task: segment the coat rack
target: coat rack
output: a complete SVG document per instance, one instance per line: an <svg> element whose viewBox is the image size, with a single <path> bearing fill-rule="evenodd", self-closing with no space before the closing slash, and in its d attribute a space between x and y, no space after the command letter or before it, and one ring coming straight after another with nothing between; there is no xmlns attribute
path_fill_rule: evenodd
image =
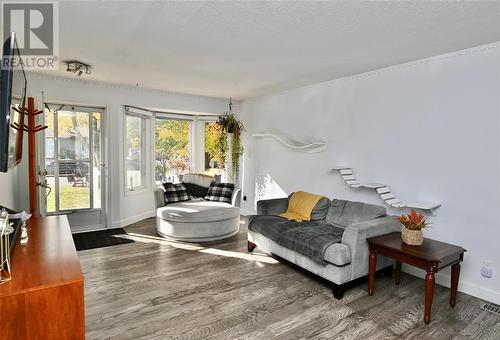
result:
<svg viewBox="0 0 500 340"><path fill-rule="evenodd" d="M44 113L44 110L35 110L35 102L33 97L28 97L28 107L18 108L13 109L20 113L21 117L22 126L14 122L11 127L19 131L26 131L28 134L28 150L29 172L29 197L30 203L29 208L31 214L38 214L37 207L36 189L37 187L36 158L36 133L48 128L48 126L42 125L35 125L35 117L40 114ZM24 124L24 116L26 115L28 119L28 125Z"/></svg>

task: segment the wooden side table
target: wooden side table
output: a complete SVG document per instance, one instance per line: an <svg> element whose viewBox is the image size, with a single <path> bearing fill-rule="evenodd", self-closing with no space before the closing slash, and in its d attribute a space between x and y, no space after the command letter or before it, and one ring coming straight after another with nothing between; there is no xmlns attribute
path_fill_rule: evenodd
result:
<svg viewBox="0 0 500 340"><path fill-rule="evenodd" d="M451 265L451 287L450 306L455 307L460 270L460 263L466 250L461 247L429 239L424 239L423 244L419 246L413 246L407 245L402 241L400 232L396 232L367 239L370 251L369 262L369 279L368 294L372 295L374 291L377 255L381 255L396 260L396 268L395 283L399 285L400 279L401 267L401 263L405 263L426 270L425 285L425 299L424 320L427 325L430 321L430 318L435 280L434 275L441 269Z"/></svg>

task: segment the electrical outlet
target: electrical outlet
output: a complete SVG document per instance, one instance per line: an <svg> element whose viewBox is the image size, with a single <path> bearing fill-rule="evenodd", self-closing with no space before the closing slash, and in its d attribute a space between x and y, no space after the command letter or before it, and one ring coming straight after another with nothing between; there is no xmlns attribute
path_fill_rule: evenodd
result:
<svg viewBox="0 0 500 340"><path fill-rule="evenodd" d="M493 266L492 262L487 261L483 261L481 271L481 275L486 278L491 278L493 275Z"/></svg>

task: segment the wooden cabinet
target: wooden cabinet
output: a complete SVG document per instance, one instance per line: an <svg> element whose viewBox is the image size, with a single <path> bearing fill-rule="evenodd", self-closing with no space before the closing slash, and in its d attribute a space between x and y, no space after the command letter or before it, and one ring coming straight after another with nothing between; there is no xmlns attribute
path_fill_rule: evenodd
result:
<svg viewBox="0 0 500 340"><path fill-rule="evenodd" d="M52 216L50 217L33 217L29 220L28 227L29 240L27 244L21 245L18 240L11 258L12 280L0 285L0 339L85 339L84 312L84 297L83 276L77 253L73 241L68 221L66 216Z"/></svg>

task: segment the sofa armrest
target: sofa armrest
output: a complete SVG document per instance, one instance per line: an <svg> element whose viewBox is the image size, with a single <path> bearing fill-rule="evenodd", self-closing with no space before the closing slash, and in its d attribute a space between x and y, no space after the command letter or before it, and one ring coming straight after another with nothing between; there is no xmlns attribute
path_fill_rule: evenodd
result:
<svg viewBox="0 0 500 340"><path fill-rule="evenodd" d="M231 202L232 205L236 207L240 207L241 203L241 189L239 188L234 188L232 195Z"/></svg>
<svg viewBox="0 0 500 340"><path fill-rule="evenodd" d="M387 216L375 219L368 221L358 223L354 223L346 227L342 237L342 243L350 247L351 255L351 261L353 270L352 279L366 275L368 271L369 248L366 239L368 238L402 230L401 229L401 224L396 220L394 216Z"/></svg>
<svg viewBox="0 0 500 340"><path fill-rule="evenodd" d="M286 196L285 198L281 198L264 200L259 200L257 203L257 215L277 215L286 212L288 208L289 200Z"/></svg>
<svg viewBox="0 0 500 340"><path fill-rule="evenodd" d="M165 206L164 192L162 188L154 188L154 192L155 206L156 209L161 207Z"/></svg>

